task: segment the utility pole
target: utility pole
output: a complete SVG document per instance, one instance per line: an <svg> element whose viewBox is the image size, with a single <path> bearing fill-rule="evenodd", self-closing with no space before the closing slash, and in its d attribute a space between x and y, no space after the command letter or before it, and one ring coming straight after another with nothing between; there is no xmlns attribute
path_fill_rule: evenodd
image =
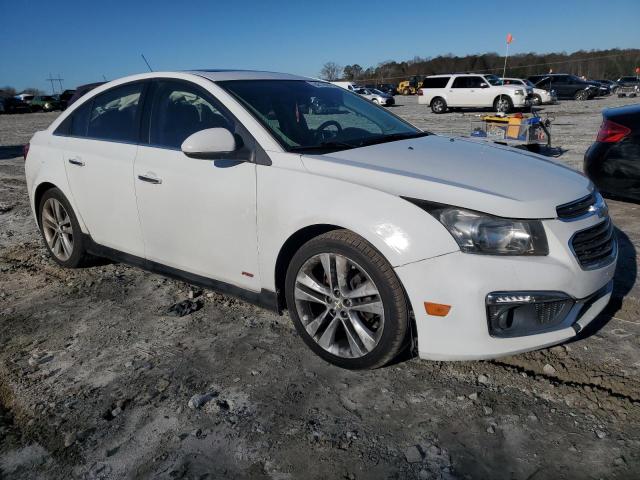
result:
<svg viewBox="0 0 640 480"><path fill-rule="evenodd" d="M62 93L62 83L63 79L60 76L60 74L58 74L57 78L54 78L50 72L49 76L50 77L45 80L50 82L51 84L51 88L52 94L56 94L56 90L54 82L58 82L60 87L60 93Z"/></svg>

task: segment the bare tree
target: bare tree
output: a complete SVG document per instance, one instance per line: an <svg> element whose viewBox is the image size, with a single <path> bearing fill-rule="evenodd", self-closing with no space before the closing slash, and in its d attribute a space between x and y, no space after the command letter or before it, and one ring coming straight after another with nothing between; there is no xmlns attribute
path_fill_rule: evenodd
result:
<svg viewBox="0 0 640 480"><path fill-rule="evenodd" d="M15 88L10 86L5 86L0 88L0 97L11 97L15 96L17 92Z"/></svg>
<svg viewBox="0 0 640 480"><path fill-rule="evenodd" d="M37 96L37 95L41 95L45 94L45 92L39 89L32 87L27 87L29 88L25 88L21 93Z"/></svg>
<svg viewBox="0 0 640 480"><path fill-rule="evenodd" d="M342 67L337 64L338 63L332 62L326 62L323 66L320 72L320 77L328 81L335 81L339 79L342 75Z"/></svg>

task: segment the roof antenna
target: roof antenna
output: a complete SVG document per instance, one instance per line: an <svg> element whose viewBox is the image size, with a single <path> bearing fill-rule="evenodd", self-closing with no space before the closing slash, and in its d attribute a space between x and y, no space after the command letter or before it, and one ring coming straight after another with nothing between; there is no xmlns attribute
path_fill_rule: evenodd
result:
<svg viewBox="0 0 640 480"><path fill-rule="evenodd" d="M146 58L145 58L144 54L141 53L141 55L148 68L150 72L153 72L153 70L150 65Z"/></svg>

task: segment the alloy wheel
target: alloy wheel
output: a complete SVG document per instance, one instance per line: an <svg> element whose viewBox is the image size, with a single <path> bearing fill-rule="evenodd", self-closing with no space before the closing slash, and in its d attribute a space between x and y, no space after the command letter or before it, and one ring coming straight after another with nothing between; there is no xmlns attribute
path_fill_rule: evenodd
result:
<svg viewBox="0 0 640 480"><path fill-rule="evenodd" d="M385 318L383 302L378 288L368 273L359 265L345 256L333 253L322 253L313 256L306 261L298 271L296 278L294 295L297 313L307 333L321 348L334 355L344 358L359 358L371 352L379 344L383 331Z"/></svg>
<svg viewBox="0 0 640 480"><path fill-rule="evenodd" d="M500 112L504 112L508 111L509 107L509 102L508 100L504 98L500 98L496 103L496 111Z"/></svg>
<svg viewBox="0 0 640 480"><path fill-rule="evenodd" d="M45 201L42 210L42 227L45 239L50 249L57 259L64 262L68 260L72 255L74 242L73 237L73 229L70 216L61 202L55 198L50 198Z"/></svg>

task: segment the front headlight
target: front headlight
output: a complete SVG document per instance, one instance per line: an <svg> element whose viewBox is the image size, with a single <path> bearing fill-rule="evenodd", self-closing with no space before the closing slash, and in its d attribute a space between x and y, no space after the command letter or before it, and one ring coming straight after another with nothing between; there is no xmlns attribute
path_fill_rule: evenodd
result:
<svg viewBox="0 0 640 480"><path fill-rule="evenodd" d="M548 255L548 245L543 225L540 220L511 219L499 217L461 208L435 204L419 200L406 199L424 209L440 222L454 238L463 252L468 253L494 255L522 255L541 256Z"/></svg>

